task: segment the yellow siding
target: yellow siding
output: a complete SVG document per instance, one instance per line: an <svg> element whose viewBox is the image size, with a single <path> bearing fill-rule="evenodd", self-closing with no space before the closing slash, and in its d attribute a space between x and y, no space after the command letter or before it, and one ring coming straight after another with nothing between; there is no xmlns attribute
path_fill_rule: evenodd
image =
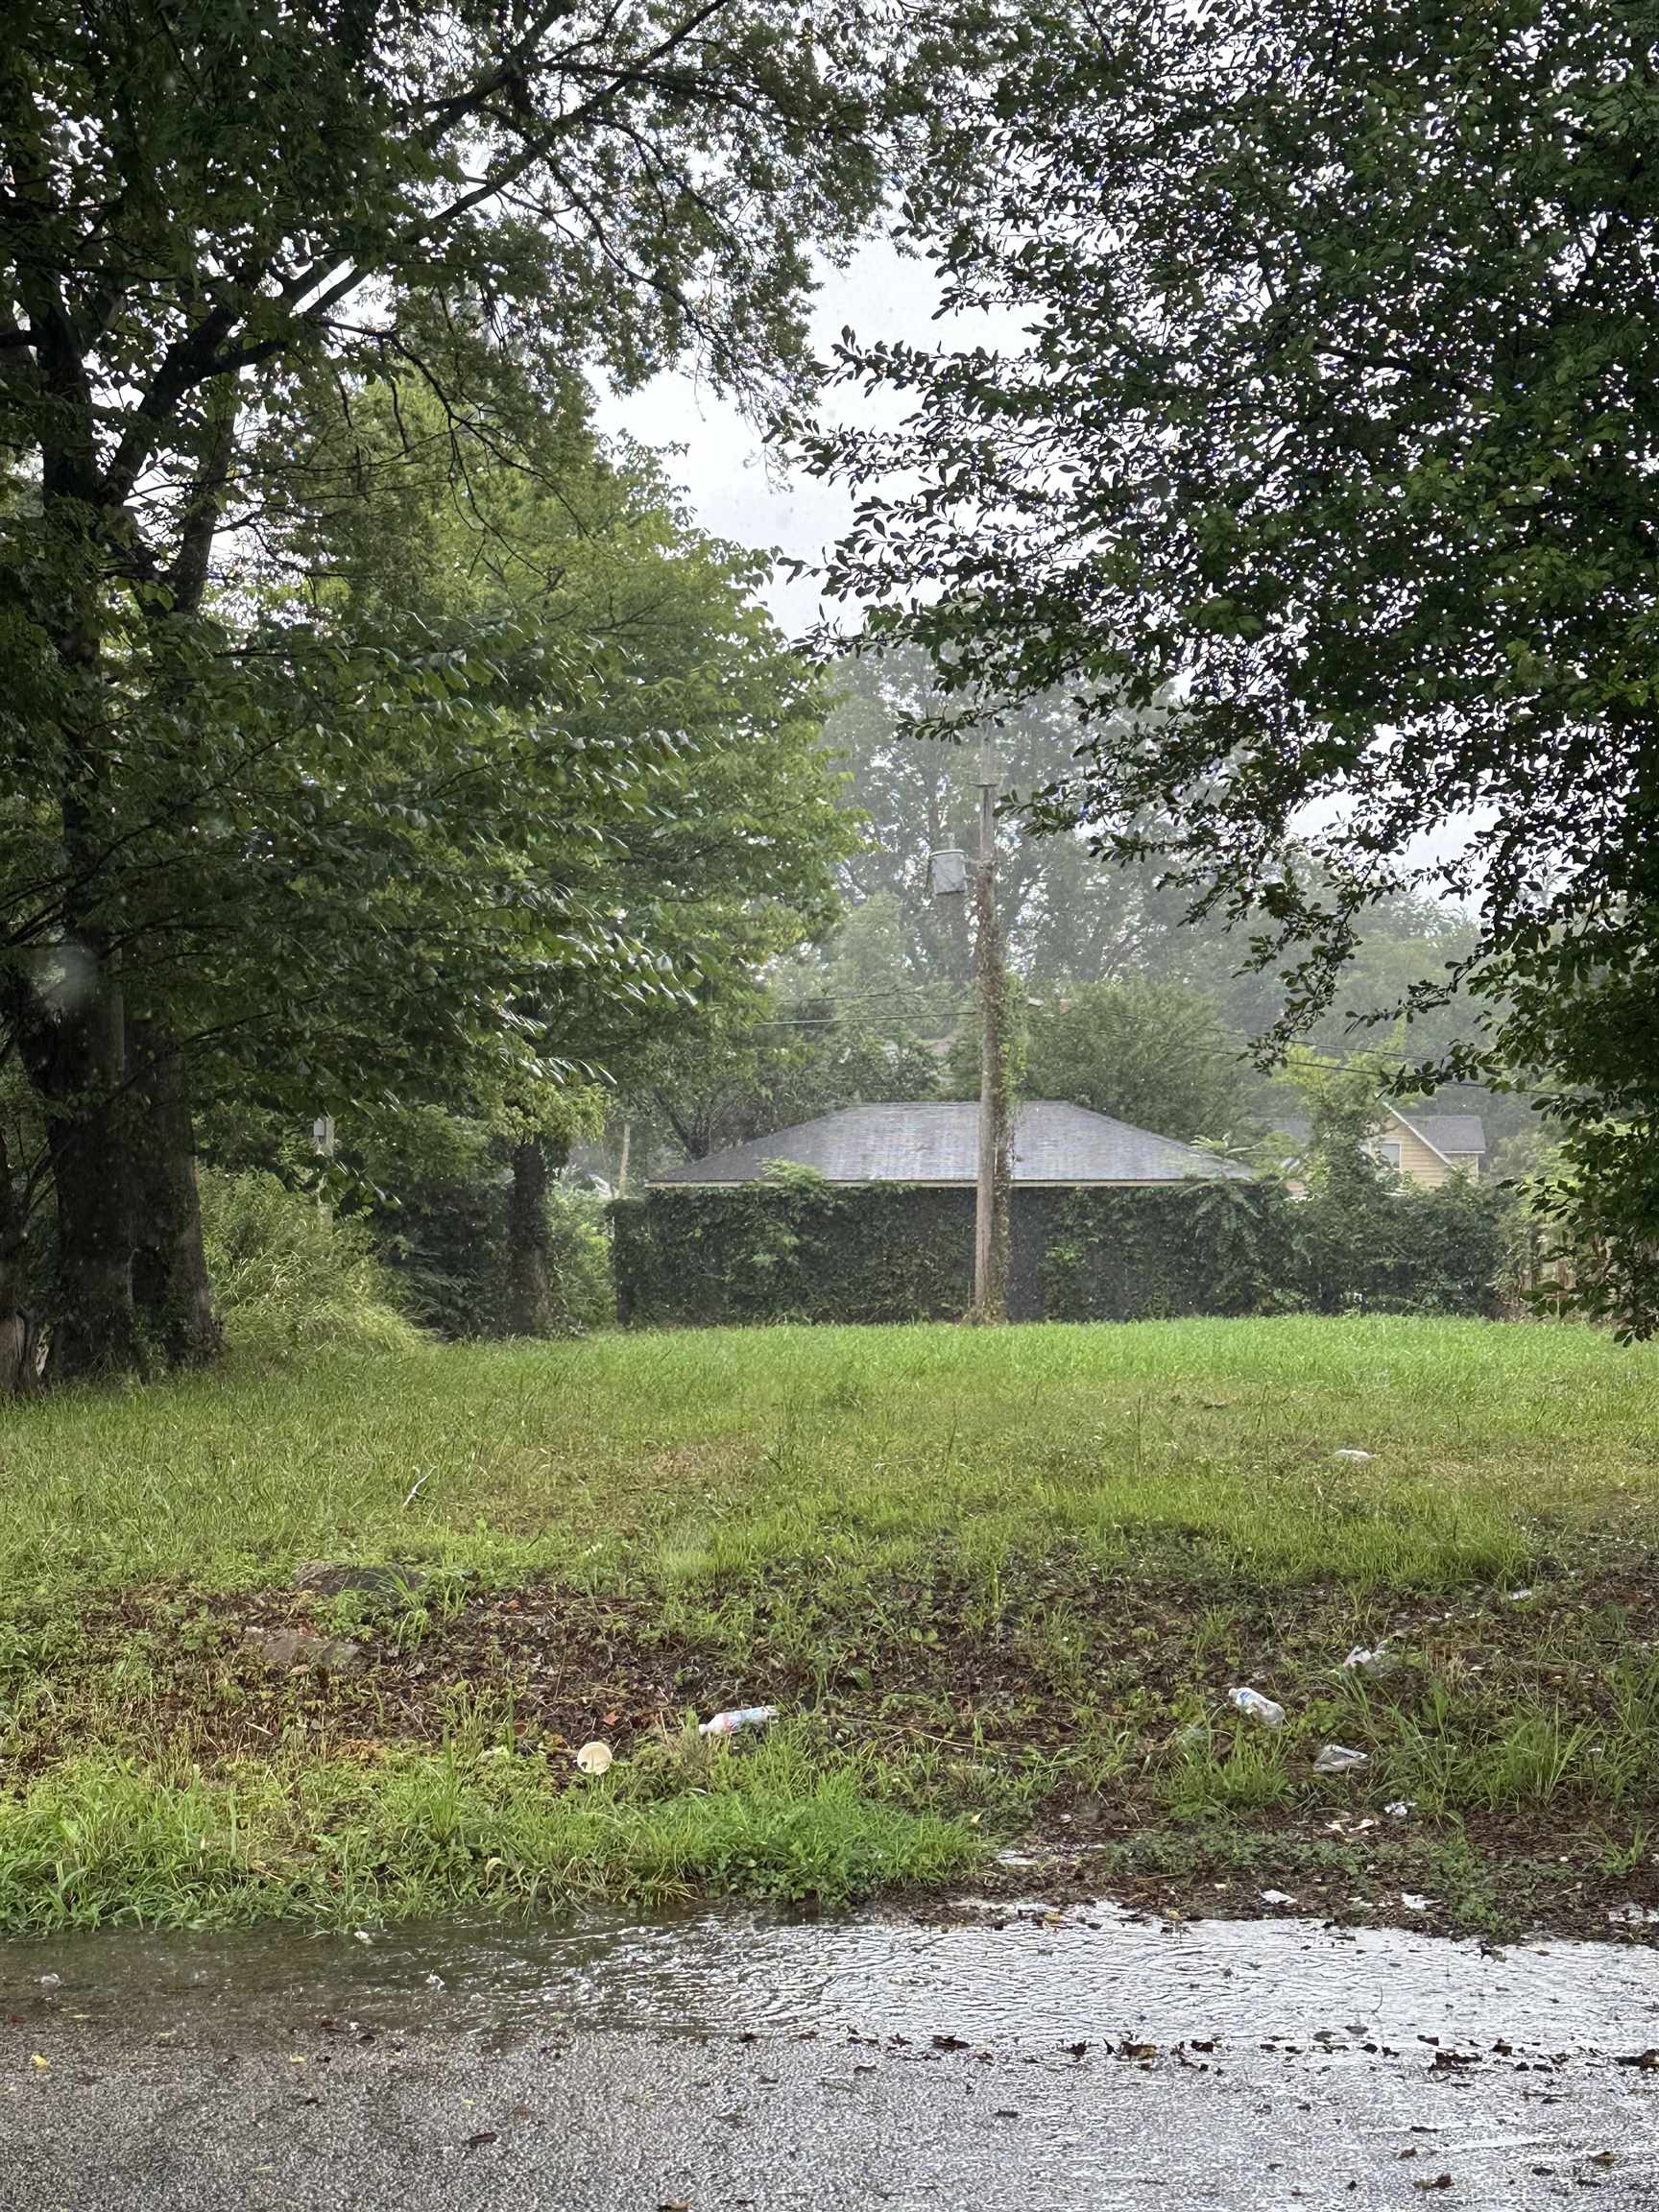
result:
<svg viewBox="0 0 1659 2212"><path fill-rule="evenodd" d="M1409 1182L1419 1187L1434 1189L1444 1186L1455 1173L1465 1172L1478 1180L1479 1159L1449 1163L1413 1131L1401 1122L1390 1118L1383 1131L1382 1142L1400 1143L1400 1172Z"/></svg>
<svg viewBox="0 0 1659 2212"><path fill-rule="evenodd" d="M1412 1132L1395 1123L1387 1133L1391 1136L1398 1134L1402 1145L1401 1169L1408 1181L1426 1188L1440 1188L1448 1179L1450 1171L1446 1164L1435 1151Z"/></svg>

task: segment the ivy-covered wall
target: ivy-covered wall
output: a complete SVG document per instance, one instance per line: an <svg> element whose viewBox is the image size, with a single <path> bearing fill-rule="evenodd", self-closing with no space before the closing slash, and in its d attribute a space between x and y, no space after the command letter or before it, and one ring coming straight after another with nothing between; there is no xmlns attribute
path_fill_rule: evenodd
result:
<svg viewBox="0 0 1659 2212"><path fill-rule="evenodd" d="M1113 1320L1297 1310L1495 1313L1503 1250L1503 1200L1498 1192L1457 1182L1439 1191L1400 1191L1375 1180L1296 1202L1276 1183L1206 1180L1169 1187L1018 1190L1013 1196L1009 1311L1014 1319ZM899 1186L835 1187L804 1168L781 1168L765 1182L723 1190L667 1186L613 1208L619 1319L638 1327L796 1320L871 1323L959 1318L972 1303L973 1190Z"/></svg>
<svg viewBox="0 0 1659 2212"><path fill-rule="evenodd" d="M1015 1272L1022 1280L1022 1313L1058 1320L1123 1320L1253 1313L1271 1308L1288 1286L1293 1271L1292 1216L1281 1192L1273 1186L1216 1180L1141 1189L1104 1188L1024 1192L1025 1223L1015 1234Z"/></svg>
<svg viewBox="0 0 1659 2212"><path fill-rule="evenodd" d="M626 1325L654 1326L799 1320L875 1323L960 1317L972 1302L973 1190L895 1186L848 1188L793 1172L779 1180L721 1190L665 1187L613 1208L619 1316ZM1283 1201L1267 1187L1216 1182L1172 1188L1016 1190L1013 1200L1009 1310L1014 1319L1120 1319L1260 1310L1286 1265Z"/></svg>
<svg viewBox="0 0 1659 2212"><path fill-rule="evenodd" d="M815 1178L789 1179L718 1190L667 1187L613 1207L618 1314L625 1326L666 1326L797 1320L873 1323L958 1318L972 1301L973 1191L904 1187L837 1188Z"/></svg>

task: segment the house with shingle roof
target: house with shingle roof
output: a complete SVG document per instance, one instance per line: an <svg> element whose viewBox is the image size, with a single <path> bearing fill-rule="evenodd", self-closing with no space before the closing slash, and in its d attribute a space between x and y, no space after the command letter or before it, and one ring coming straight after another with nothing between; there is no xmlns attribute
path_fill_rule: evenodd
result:
<svg viewBox="0 0 1659 2212"><path fill-rule="evenodd" d="M637 1326L787 1319L875 1321L960 1318L971 1303L979 1111L975 1100L920 1100L853 1106L669 1168L648 1179L642 1197L613 1208L620 1318ZM1237 1212L1267 1213L1274 1193L1246 1168L1211 1152L1064 1101L1034 1100L1016 1107L1013 1123L1008 1299L1011 1318L1115 1319L1243 1310L1236 1257Z"/></svg>
<svg viewBox="0 0 1659 2212"><path fill-rule="evenodd" d="M761 1181L776 1163L811 1169L831 1184L973 1188L977 1177L978 1106L974 1100L926 1100L853 1106L665 1170L651 1179L653 1185L730 1188ZM1014 1110L1012 1185L1018 1190L1167 1186L1201 1177L1250 1178L1246 1168L1191 1146L1064 1101L1025 1101Z"/></svg>
<svg viewBox="0 0 1659 2212"><path fill-rule="evenodd" d="M1382 1124L1368 1147L1382 1164L1398 1172L1410 1184L1427 1189L1442 1188L1455 1174L1464 1174L1474 1181L1479 1180L1485 1166L1487 1147L1482 1119L1475 1114L1431 1114L1413 1110L1408 1114L1384 1098L1377 1102ZM1281 1118L1276 1126L1294 1142L1305 1143L1310 1134L1310 1122L1305 1117Z"/></svg>

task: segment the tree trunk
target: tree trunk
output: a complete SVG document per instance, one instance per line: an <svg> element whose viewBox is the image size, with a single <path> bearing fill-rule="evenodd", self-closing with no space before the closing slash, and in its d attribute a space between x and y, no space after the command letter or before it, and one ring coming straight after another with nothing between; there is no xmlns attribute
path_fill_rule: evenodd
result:
<svg viewBox="0 0 1659 2212"><path fill-rule="evenodd" d="M103 948L82 939L50 999L34 991L19 1043L45 1119L48 1153L57 1199L59 1268L49 1358L49 1378L56 1382L144 1371L146 1352L132 1294L132 1238L127 1168L124 1018L121 985Z"/></svg>
<svg viewBox="0 0 1659 2212"><path fill-rule="evenodd" d="M546 1335L551 1326L550 1256L546 1215L549 1171L546 1146L539 1137L514 1145L512 1157L512 1184L508 1208L508 1277L507 1326L511 1335L531 1337Z"/></svg>
<svg viewBox="0 0 1659 2212"><path fill-rule="evenodd" d="M35 1325L22 1304L22 1275L26 1221L13 1182L4 1130L0 1127L0 1399L25 1394L34 1388L36 1380Z"/></svg>
<svg viewBox="0 0 1659 2212"><path fill-rule="evenodd" d="M133 1235L133 1295L149 1341L174 1368L209 1365L222 1350L222 1334L213 1309L202 1233L187 1070L174 1037L162 1023L136 1020L128 1024L128 1046L133 1075L133 1109L130 1144Z"/></svg>

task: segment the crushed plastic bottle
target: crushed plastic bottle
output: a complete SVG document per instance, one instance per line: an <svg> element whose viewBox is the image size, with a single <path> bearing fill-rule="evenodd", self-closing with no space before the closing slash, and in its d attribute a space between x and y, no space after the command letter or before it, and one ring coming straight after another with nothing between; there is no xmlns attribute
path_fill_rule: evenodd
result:
<svg viewBox="0 0 1659 2212"><path fill-rule="evenodd" d="M1285 1723L1286 1712L1283 1706L1250 1687L1234 1687L1228 1691L1228 1700L1237 1710L1270 1729L1278 1729Z"/></svg>
<svg viewBox="0 0 1659 2212"><path fill-rule="evenodd" d="M780 1717L778 1708L771 1706L757 1706L734 1709L719 1713L699 1726L699 1734L706 1737L733 1735L744 1729L763 1727Z"/></svg>
<svg viewBox="0 0 1659 2212"><path fill-rule="evenodd" d="M1369 1763L1369 1754L1329 1742L1321 1747L1313 1762L1313 1770L1316 1774L1329 1775L1345 1774L1365 1767Z"/></svg>

